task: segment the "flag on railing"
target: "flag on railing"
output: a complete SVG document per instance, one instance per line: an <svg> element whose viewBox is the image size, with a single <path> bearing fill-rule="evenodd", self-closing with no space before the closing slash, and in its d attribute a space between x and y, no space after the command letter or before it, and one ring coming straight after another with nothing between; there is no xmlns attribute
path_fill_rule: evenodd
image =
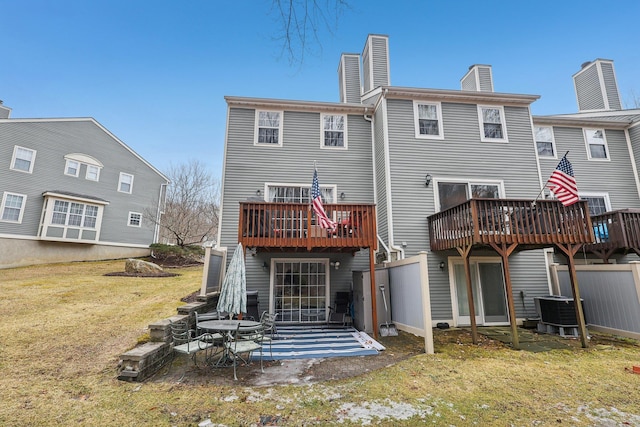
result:
<svg viewBox="0 0 640 427"><path fill-rule="evenodd" d="M579 199L577 187L572 166L565 154L548 180L548 185L550 189L556 197L565 207L576 203Z"/></svg>
<svg viewBox="0 0 640 427"><path fill-rule="evenodd" d="M317 219L317 223L323 228L332 230L336 228L337 224L327 216L323 206L319 183L317 173L317 171L314 167L314 172L311 192L312 194L312 199L313 209L316 214Z"/></svg>

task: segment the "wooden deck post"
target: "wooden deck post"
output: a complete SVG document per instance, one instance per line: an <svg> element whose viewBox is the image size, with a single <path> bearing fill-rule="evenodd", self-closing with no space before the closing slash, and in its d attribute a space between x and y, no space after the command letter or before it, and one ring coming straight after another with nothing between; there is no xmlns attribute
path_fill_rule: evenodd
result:
<svg viewBox="0 0 640 427"><path fill-rule="evenodd" d="M577 252L582 246L582 244L556 244L557 247L563 251L567 258L568 268L572 289L575 310L581 341L582 347L587 349L588 345L586 326L584 316L579 290L574 257Z"/></svg>
<svg viewBox="0 0 640 427"><path fill-rule="evenodd" d="M465 246L456 248L462 257L464 261L465 272L466 280L466 285L468 297L469 312L472 334L472 340L473 344L478 344L478 336L474 303L473 294L472 281L471 276L469 255L472 245L467 245Z"/></svg>
<svg viewBox="0 0 640 427"><path fill-rule="evenodd" d="M507 243L501 243L499 247L496 243L490 243L494 250L499 253L502 258L503 264L503 272L507 299L511 330L512 345L514 349L519 349L519 338L517 328L517 321L514 302L512 285L510 276L509 257L518 245L516 242L507 247Z"/></svg>

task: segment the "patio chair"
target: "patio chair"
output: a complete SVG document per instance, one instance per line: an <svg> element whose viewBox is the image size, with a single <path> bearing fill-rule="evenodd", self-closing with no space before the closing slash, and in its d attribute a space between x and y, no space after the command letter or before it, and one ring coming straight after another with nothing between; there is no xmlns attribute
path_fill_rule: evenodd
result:
<svg viewBox="0 0 640 427"><path fill-rule="evenodd" d="M195 320L196 334L199 335L201 334L201 330L198 326L199 322L210 320L218 320L222 318L219 312L218 311L214 311L212 312L204 313L200 314L197 312L195 312ZM221 341L222 337L222 336L218 337Z"/></svg>
<svg viewBox="0 0 640 427"><path fill-rule="evenodd" d="M264 310L260 317L260 322L264 329L264 333L263 342L268 342L270 349L270 355L273 359L272 350L272 342L274 338L277 334L276 320L278 313L271 314Z"/></svg>
<svg viewBox="0 0 640 427"><path fill-rule="evenodd" d="M349 310L350 305L350 301L349 292L337 292L333 307L329 307L329 315L326 322L330 325L332 324L346 326L350 323L351 316Z"/></svg>
<svg viewBox="0 0 640 427"><path fill-rule="evenodd" d="M230 333L228 338L225 342L225 346L228 353L228 357L232 360L234 371L234 380L237 380L237 365L240 360L246 365L251 357L251 353L259 350L260 354L260 362L261 370L264 374L262 352L263 347L264 329L261 325L257 327L242 327L239 323L234 335Z"/></svg>
<svg viewBox="0 0 640 427"><path fill-rule="evenodd" d="M211 334L205 333L198 336L193 329L189 329L187 321L170 322L170 327L172 336L173 348L173 356L171 362L172 365L176 354L186 354L193 362L197 368L197 354L203 351L205 352L210 351L219 345ZM183 375L179 381L183 378L186 373L186 367Z"/></svg>

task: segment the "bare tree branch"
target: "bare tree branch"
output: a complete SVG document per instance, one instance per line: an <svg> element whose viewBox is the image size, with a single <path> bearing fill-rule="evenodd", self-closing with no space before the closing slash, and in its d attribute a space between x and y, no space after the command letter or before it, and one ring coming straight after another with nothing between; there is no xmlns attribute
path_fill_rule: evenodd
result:
<svg viewBox="0 0 640 427"><path fill-rule="evenodd" d="M349 8L349 0L273 0L271 13L276 14L281 27L274 38L282 43L283 54L287 55L290 63L303 63L306 54L316 54L314 48L322 49L321 37L324 30L332 36L337 29L339 18L343 10Z"/></svg>
<svg viewBox="0 0 640 427"><path fill-rule="evenodd" d="M213 238L217 230L218 222L220 188L218 180L212 177L203 164L197 160L190 160L187 164L171 165L167 175L171 181L167 191L163 213L159 222L160 228L161 242L173 243L182 246L200 243ZM151 212L145 212L145 218L157 223Z"/></svg>

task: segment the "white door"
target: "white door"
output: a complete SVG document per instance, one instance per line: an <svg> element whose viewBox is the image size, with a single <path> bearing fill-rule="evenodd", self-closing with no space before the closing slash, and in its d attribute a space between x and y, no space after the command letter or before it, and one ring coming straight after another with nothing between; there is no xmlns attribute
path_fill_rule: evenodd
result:
<svg viewBox="0 0 640 427"><path fill-rule="evenodd" d="M502 265L500 261L476 259L472 259L470 265L474 306L477 325L507 323L509 320L506 300ZM460 259L453 262L453 278L454 283L452 299L454 300L454 316L457 320L457 325L470 325L469 307L464 262Z"/></svg>

